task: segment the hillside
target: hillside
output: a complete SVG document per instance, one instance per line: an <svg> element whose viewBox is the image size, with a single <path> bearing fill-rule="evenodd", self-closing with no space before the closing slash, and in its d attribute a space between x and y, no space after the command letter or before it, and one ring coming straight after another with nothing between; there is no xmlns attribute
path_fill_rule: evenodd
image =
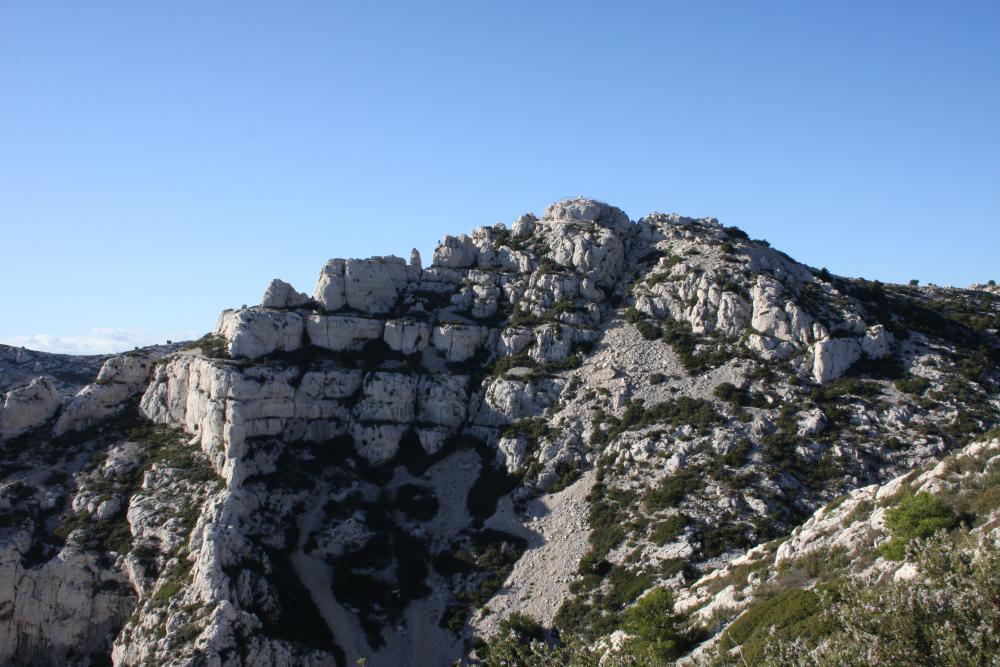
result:
<svg viewBox="0 0 1000 667"><path fill-rule="evenodd" d="M551 205L542 214L444 239L426 268L415 250L411 258L331 259L322 269L312 297L277 279L267 287L260 306L222 311L216 329L198 341L92 361L2 350L4 402L0 415L0 660L21 664L309 665L444 665L463 659L498 664L556 664L592 660L575 647L589 644L622 659L641 654L649 664L726 661L745 652L764 660L765 617L789 598L807 610L790 616L784 637L818 641L819 590L862 577L893 578L909 557L904 539L884 523L887 512L923 492L943 497L937 527L985 538L994 535L997 494L992 467L1000 405L1000 289L881 284L805 266L741 230L715 221L654 213L633 223L619 208L576 198Z"/></svg>

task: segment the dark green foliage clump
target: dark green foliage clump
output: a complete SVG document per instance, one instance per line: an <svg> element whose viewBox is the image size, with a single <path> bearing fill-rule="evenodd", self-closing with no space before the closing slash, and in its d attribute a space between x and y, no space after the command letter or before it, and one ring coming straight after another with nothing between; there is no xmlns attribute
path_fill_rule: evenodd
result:
<svg viewBox="0 0 1000 667"><path fill-rule="evenodd" d="M930 385L930 380L924 377L917 376L917 377L898 379L893 383L899 391L917 396L922 395Z"/></svg>
<svg viewBox="0 0 1000 667"><path fill-rule="evenodd" d="M655 425L668 425L676 427L688 425L704 429L720 423L724 420L709 401L687 397L680 397L676 399L655 404L647 408L641 399L631 400L620 419L599 411L594 418L595 422L611 425L607 431L596 430L593 437L595 443L609 442L625 431L636 430Z"/></svg>
<svg viewBox="0 0 1000 667"><path fill-rule="evenodd" d="M838 665L992 665L1000 651L1000 635L995 631L1000 625L1000 551L990 539L972 549L940 534L915 544L910 553L920 574L914 579L897 581L890 576L875 582L870 580L852 581L840 587L836 594L822 597L820 611L814 624L805 615L812 603L803 600L801 622L780 628L775 636L767 640L763 652L766 666L793 665L816 667Z"/></svg>
<svg viewBox="0 0 1000 667"><path fill-rule="evenodd" d="M889 560L901 560L909 543L914 539L928 537L938 531L952 529L957 523L957 518L952 508L937 496L923 492L915 494L906 494L896 506L886 512L886 524L891 533L891 540L880 547L881 554Z"/></svg>
<svg viewBox="0 0 1000 667"><path fill-rule="evenodd" d="M556 480L546 489L548 493L556 493L566 488L581 477L580 463L576 459L571 462L561 461L556 465Z"/></svg>
<svg viewBox="0 0 1000 667"><path fill-rule="evenodd" d="M638 657L651 658L662 664L680 657L689 649L693 642L693 637L681 630L681 618L673 613L674 600L671 592L663 588L658 588L644 596L633 606L624 613L622 626L624 630L635 637L629 647Z"/></svg>
<svg viewBox="0 0 1000 667"><path fill-rule="evenodd" d="M815 591L792 588L776 594L757 599L746 611L723 632L719 649L724 655L739 645L744 664L756 665L763 663L765 646L774 631L781 638L801 638L809 641L822 636L827 632L821 614L820 597Z"/></svg>
<svg viewBox="0 0 1000 667"><path fill-rule="evenodd" d="M705 371L720 366L733 358L734 354L725 344L707 345L699 349L699 339L691 331L691 325L687 322L672 320L665 320L661 325L663 332L662 339L668 344L679 357L686 370L692 374L699 374Z"/></svg>
<svg viewBox="0 0 1000 667"><path fill-rule="evenodd" d="M693 468L683 468L665 479L657 486L649 489L646 493L643 500L646 509L650 511L656 511L673 507L682 501L686 496L703 488L705 482L700 470Z"/></svg>
<svg viewBox="0 0 1000 667"><path fill-rule="evenodd" d="M226 359L230 359L229 348L228 341L222 336L214 333L210 333L187 345L185 349L189 349L200 348L202 355L209 358Z"/></svg>
<svg viewBox="0 0 1000 667"><path fill-rule="evenodd" d="M667 544L673 541L682 534L688 522L687 516L683 514L675 514L658 523L654 528L650 535L651 541L660 546Z"/></svg>
<svg viewBox="0 0 1000 667"><path fill-rule="evenodd" d="M641 320L636 323L636 328L645 340L655 340L661 338L663 334L663 330L646 320Z"/></svg>

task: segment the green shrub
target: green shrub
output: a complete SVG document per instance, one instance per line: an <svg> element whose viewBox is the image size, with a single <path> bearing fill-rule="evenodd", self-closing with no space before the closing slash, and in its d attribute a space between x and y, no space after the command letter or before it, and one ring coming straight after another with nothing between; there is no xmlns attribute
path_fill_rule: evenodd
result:
<svg viewBox="0 0 1000 667"><path fill-rule="evenodd" d="M645 340L656 340L662 337L663 333L662 329L651 323L647 320L641 320L634 325Z"/></svg>
<svg viewBox="0 0 1000 667"><path fill-rule="evenodd" d="M748 403L745 391L728 382L723 382L716 386L713 391L713 395L720 400L736 407L744 406Z"/></svg>
<svg viewBox="0 0 1000 667"><path fill-rule="evenodd" d="M635 637L630 648L636 653L664 662L671 661L681 656L691 643L682 632L680 626L680 618L674 614L674 600L671 592L663 588L658 588L643 597L624 613L622 628Z"/></svg>
<svg viewBox="0 0 1000 667"><path fill-rule="evenodd" d="M660 546L667 544L675 540L678 536L682 534L688 522L687 516L683 514L677 514L671 516L657 524L650 536L651 541Z"/></svg>
<svg viewBox="0 0 1000 667"><path fill-rule="evenodd" d="M923 394L930 384L929 379L917 376L912 378L898 379L893 383L897 389L902 392L918 396Z"/></svg>
<svg viewBox="0 0 1000 667"><path fill-rule="evenodd" d="M689 468L685 468L666 478L655 487L649 489L644 496L644 505L650 511L655 511L675 506L689 494L701 489L705 482L699 471Z"/></svg>
<svg viewBox="0 0 1000 667"><path fill-rule="evenodd" d="M915 494L906 493L896 506L886 511L886 525L891 534L891 540L880 547L881 555L890 560L900 560L904 557L906 548L913 539L929 537L939 530L949 530L957 524L957 518L951 508L937 496L924 492Z"/></svg>
<svg viewBox="0 0 1000 667"><path fill-rule="evenodd" d="M991 539L973 548L963 547L947 536L939 534L917 544L912 553L920 575L913 579L896 581L890 576L877 582L867 579L851 582L842 588L839 595L824 602L821 618L826 627L824 633L811 637L786 634L772 638L766 647L764 664L770 667L789 665L808 667L880 665L991 665L1000 651L1000 569L1000 550Z"/></svg>
<svg viewBox="0 0 1000 667"><path fill-rule="evenodd" d="M740 664L757 665L763 664L766 644L772 636L787 639L798 638L804 641L822 637L827 631L821 615L821 598L815 591L792 588L771 596L756 599L722 634L719 645L720 654L725 655L738 646L740 650Z"/></svg>

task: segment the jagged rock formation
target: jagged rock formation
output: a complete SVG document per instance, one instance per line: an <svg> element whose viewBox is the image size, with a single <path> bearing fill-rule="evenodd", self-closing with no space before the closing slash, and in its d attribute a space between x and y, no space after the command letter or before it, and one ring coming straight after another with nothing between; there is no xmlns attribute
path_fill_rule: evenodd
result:
<svg viewBox="0 0 1000 667"><path fill-rule="evenodd" d="M1000 302L992 291L880 285L811 269L715 220L653 214L633 223L619 208L574 198L514 221L443 239L426 269L415 251L411 258L332 259L322 268L312 298L277 279L268 284L260 306L223 311L214 332L187 347L144 351L106 360L94 381L70 398L48 379L9 389L0 418L5 450L0 541L9 613L0 620L0 632L15 639L0 659L81 661L101 651L117 664L309 665L350 664L363 656L373 665L447 664L468 654L467 639L493 633L504 615L523 611L569 635L597 640L644 591L660 586L677 590L680 611L704 616L698 576L717 571L752 546L786 535L830 499L935 460L996 423ZM72 613L84 621L50 633L49 619Z"/></svg>

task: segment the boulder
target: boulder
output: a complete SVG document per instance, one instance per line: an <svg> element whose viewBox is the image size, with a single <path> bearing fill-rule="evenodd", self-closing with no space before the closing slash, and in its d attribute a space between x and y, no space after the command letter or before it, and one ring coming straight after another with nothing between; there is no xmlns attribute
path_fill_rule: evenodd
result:
<svg viewBox="0 0 1000 667"><path fill-rule="evenodd" d="M478 250L472 239L466 235L454 236L446 235L439 246L435 250L433 255L432 266L458 269L472 267L476 262Z"/></svg>
<svg viewBox="0 0 1000 667"><path fill-rule="evenodd" d="M818 341L814 346L813 377L817 383L823 384L838 378L860 359L863 350L857 338L828 338Z"/></svg>
<svg viewBox="0 0 1000 667"><path fill-rule="evenodd" d="M346 259L330 259L322 269L314 293L314 299L320 307L329 312L333 312L342 308L346 303L345 280L345 271Z"/></svg>
<svg viewBox="0 0 1000 667"><path fill-rule="evenodd" d="M346 305L355 310L369 314L385 314L391 311L396 305L400 295L410 280L411 275L403 259L395 256L384 256L362 260L348 259L344 266L344 282Z"/></svg>
<svg viewBox="0 0 1000 667"><path fill-rule="evenodd" d="M821 432L825 427L827 422L825 414L817 407L802 414L799 419L797 432L800 437L811 437Z"/></svg>
<svg viewBox="0 0 1000 667"><path fill-rule="evenodd" d="M43 424L52 418L59 409L62 400L52 380L47 377L40 377L32 380L28 385L13 389L5 394L0 405L0 441L11 439Z"/></svg>
<svg viewBox="0 0 1000 667"><path fill-rule="evenodd" d="M279 279L275 278L268 285L263 296L261 306L268 308L296 308L306 305L309 301L309 297L305 294L294 290L293 286Z"/></svg>
<svg viewBox="0 0 1000 667"><path fill-rule="evenodd" d="M625 213L616 207L594 200L579 197L566 199L550 205L544 210L543 221L558 221L591 222L622 232L627 231L631 223Z"/></svg>
<svg viewBox="0 0 1000 667"><path fill-rule="evenodd" d="M441 375L420 375L417 396L418 413L417 417L420 422L456 428L465 421L468 401L467 386L469 379L465 376Z"/></svg>
<svg viewBox="0 0 1000 667"><path fill-rule="evenodd" d="M882 325L877 325L868 329L861 343L862 352L870 359L882 359L889 355L893 342L892 334Z"/></svg>
<svg viewBox="0 0 1000 667"><path fill-rule="evenodd" d="M518 239L523 239L531 236L535 229L537 218L532 214L526 214L519 217L512 225L512 235Z"/></svg>
<svg viewBox="0 0 1000 667"><path fill-rule="evenodd" d="M220 316L216 332L227 340L230 357L252 359L277 352L285 352L297 350L301 347L304 327L302 318L298 313L268 310L263 308L250 308L246 309L224 311Z"/></svg>

